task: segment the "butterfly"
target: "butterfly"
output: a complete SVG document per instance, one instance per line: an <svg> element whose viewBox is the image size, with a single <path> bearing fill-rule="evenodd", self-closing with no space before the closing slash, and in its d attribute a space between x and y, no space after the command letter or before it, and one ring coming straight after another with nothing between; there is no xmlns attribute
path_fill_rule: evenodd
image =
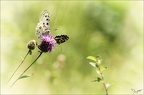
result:
<svg viewBox="0 0 144 95"><path fill-rule="evenodd" d="M41 15L39 21L38 25L37 23L36 31L36 35L39 39L41 36L42 35L46 33L50 33L50 15L48 11L46 10L44 10ZM70 38L66 35L62 34L61 35L57 35L53 38L55 39L57 44L60 44L65 42Z"/></svg>
<svg viewBox="0 0 144 95"><path fill-rule="evenodd" d="M39 21L38 25L37 23L36 31L36 35L39 39L41 35L47 32L49 33L50 31L50 16L47 10L44 10L41 15Z"/></svg>
<svg viewBox="0 0 144 95"><path fill-rule="evenodd" d="M67 35L62 35L64 34L55 36L54 40L55 39L58 45L59 44L66 42L69 38Z"/></svg>

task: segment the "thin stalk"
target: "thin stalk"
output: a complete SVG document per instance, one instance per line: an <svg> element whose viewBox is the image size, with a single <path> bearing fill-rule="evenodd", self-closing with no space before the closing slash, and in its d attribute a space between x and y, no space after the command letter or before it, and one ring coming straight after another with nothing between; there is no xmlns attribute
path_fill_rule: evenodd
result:
<svg viewBox="0 0 144 95"><path fill-rule="evenodd" d="M9 82L12 78L16 72L22 64L26 58L28 54L29 54L31 50L29 50L20 64L14 72L8 81Z"/></svg>
<svg viewBox="0 0 144 95"><path fill-rule="evenodd" d="M33 65L42 54L44 52L40 52L40 53L37 58L33 61L34 62L30 64L22 73L16 80L17 81L13 81L15 82L9 87L11 88L23 75L29 68Z"/></svg>
<svg viewBox="0 0 144 95"><path fill-rule="evenodd" d="M103 84L106 91L106 95L108 95L108 90L106 86L104 78L102 73L98 64L97 65L97 66L101 75L102 81L103 79Z"/></svg>

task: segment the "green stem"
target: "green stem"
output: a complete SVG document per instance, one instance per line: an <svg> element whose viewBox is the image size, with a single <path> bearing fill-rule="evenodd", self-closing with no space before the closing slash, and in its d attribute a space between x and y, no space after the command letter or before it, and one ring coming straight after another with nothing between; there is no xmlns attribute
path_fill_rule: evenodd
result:
<svg viewBox="0 0 144 95"><path fill-rule="evenodd" d="M102 81L103 79L103 84L106 91L106 95L108 95L108 90L106 86L104 78L101 70L100 69L99 65L97 63L97 66L101 75Z"/></svg>
<svg viewBox="0 0 144 95"><path fill-rule="evenodd" d="M40 53L37 58L33 61L34 62L30 64L22 73L18 78L19 79L15 79L17 80L9 87L11 88L23 75L29 68L33 65L42 54L44 52L40 52Z"/></svg>
<svg viewBox="0 0 144 95"><path fill-rule="evenodd" d="M30 50L29 50L20 64L14 72L8 81L9 82L12 78L16 72L22 64L26 58L27 56L30 52Z"/></svg>

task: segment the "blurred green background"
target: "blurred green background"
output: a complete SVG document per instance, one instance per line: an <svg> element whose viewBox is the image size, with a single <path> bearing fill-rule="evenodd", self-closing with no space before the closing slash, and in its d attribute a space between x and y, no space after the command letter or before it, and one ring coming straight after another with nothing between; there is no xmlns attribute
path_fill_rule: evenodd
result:
<svg viewBox="0 0 144 95"><path fill-rule="evenodd" d="M101 94L105 94L104 86L100 83L92 82L97 76L95 69L89 64L89 60L85 58L90 55L94 56L99 55L101 56L103 60L102 65L109 67L104 73L105 80L112 84L108 90L109 94L132 94L131 89L143 89L143 1L102 1L95 1L1 1L1 90L3 94ZM38 49L35 50L31 56L28 56L24 63L10 82L6 83L14 71L20 63L27 52L28 51L26 47L28 41L35 39L39 44L39 39L36 38L35 33L35 29L39 20L40 14L45 9L49 10L51 21L50 20L51 31L52 35L63 34L67 34L70 38L66 43L56 46L54 51L50 53L44 53L38 60L25 74L35 74L31 77L26 79L22 79L17 82L11 89L8 89L12 83L26 67L34 61L38 54ZM142 95L143 90L138 93Z"/></svg>

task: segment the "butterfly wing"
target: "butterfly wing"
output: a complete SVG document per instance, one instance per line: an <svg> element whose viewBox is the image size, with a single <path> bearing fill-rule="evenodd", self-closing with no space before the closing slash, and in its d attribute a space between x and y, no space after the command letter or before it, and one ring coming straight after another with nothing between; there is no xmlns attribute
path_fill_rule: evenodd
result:
<svg viewBox="0 0 144 95"><path fill-rule="evenodd" d="M43 33L44 33L48 32L49 34L50 30L50 16L47 10L44 10L41 15L40 18L38 25L37 23L36 31L36 35L39 39L40 37Z"/></svg>
<svg viewBox="0 0 144 95"><path fill-rule="evenodd" d="M55 38L55 39L58 45L59 44L60 44L65 42L70 38L66 35L57 35Z"/></svg>

